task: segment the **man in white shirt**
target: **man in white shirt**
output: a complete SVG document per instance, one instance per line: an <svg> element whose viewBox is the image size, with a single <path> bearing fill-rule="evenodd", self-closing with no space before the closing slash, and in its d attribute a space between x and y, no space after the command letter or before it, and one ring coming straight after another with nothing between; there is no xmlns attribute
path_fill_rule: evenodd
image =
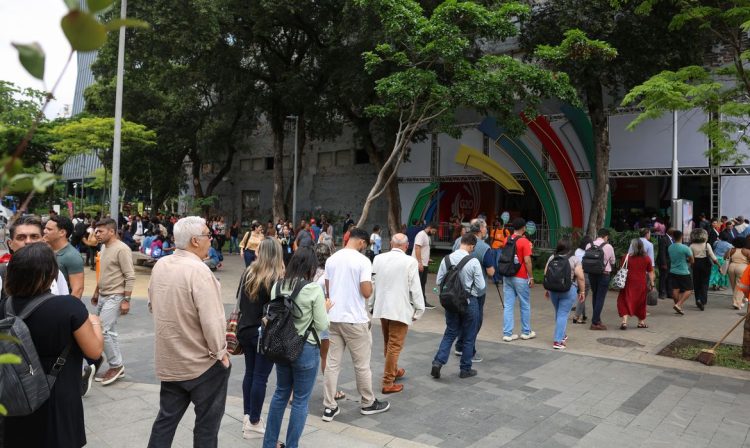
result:
<svg viewBox="0 0 750 448"><path fill-rule="evenodd" d="M418 261L418 266L421 289L425 300L425 309L433 309L436 307L428 303L426 299L426 293L425 288L428 271L428 267L430 260L430 235L436 234L437 228L437 224L431 223L416 235L412 255Z"/></svg>
<svg viewBox="0 0 750 448"><path fill-rule="evenodd" d="M327 260L325 270L326 278L326 289L335 305L329 312L330 328L329 348L324 375L324 412L322 419L330 423L340 412L335 396L344 349L348 348L354 366L357 389L361 397L361 414L366 415L378 414L387 411L391 405L386 401L380 401L375 398L372 388L372 376L370 365L372 342L370 331L371 322L366 310L366 299L372 295L372 263L361 253L369 245L369 235L364 229L350 227L350 235L346 247L338 251Z"/></svg>
<svg viewBox="0 0 750 448"><path fill-rule="evenodd" d="M406 235L399 233L393 236L390 243L391 250L375 257L373 267L375 290L373 297L373 318L380 319L384 342L385 365L382 386L382 393L387 394L400 392L404 389L402 384L395 384L394 381L405 376L405 369L398 367L398 359L406 338L409 326L424 314L424 300L419 282L419 274L417 260L405 254L409 243Z"/></svg>
<svg viewBox="0 0 750 448"><path fill-rule="evenodd" d="M655 267L655 258L654 247L650 240L651 236L651 230L647 228L641 228L639 232L640 236L640 240L642 241L646 254L650 257L653 267ZM632 246L627 253L632 254Z"/></svg>

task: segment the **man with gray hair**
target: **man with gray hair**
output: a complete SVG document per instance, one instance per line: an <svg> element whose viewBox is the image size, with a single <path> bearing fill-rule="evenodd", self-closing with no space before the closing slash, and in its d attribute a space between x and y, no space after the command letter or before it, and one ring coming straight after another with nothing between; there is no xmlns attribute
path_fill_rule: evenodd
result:
<svg viewBox="0 0 750 448"><path fill-rule="evenodd" d="M373 318L380 319L384 343L385 366L382 384L382 393L387 394L401 392L404 385L393 383L405 375L405 369L398 367L398 359L406 338L409 326L423 315L425 307L419 276L418 261L414 258L405 254L410 242L405 234L397 233L390 239L391 251L376 255L373 264L374 293L372 297Z"/></svg>
<svg viewBox="0 0 750 448"><path fill-rule="evenodd" d="M217 447L219 428L226 404L227 386L231 368L227 351L224 310L221 298L220 284L202 260L207 257L213 235L203 218L191 216L179 220L174 226L175 250L173 255L159 259L153 269L148 291L155 327L155 363L156 373L161 382L159 413L153 425L148 448L171 447L177 426L191 402L195 405L194 447Z"/></svg>

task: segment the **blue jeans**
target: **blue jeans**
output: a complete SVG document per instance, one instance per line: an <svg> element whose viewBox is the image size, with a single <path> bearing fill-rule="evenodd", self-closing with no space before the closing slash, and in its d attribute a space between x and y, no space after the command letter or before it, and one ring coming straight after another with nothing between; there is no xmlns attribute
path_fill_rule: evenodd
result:
<svg viewBox="0 0 750 448"><path fill-rule="evenodd" d="M258 332L251 329L244 331L239 335L239 342L243 348L246 367L242 385L244 414L249 416L250 422L255 424L260 420L262 408L265 398L268 378L274 364L263 355L257 352L258 336Z"/></svg>
<svg viewBox="0 0 750 448"><path fill-rule="evenodd" d="M510 336L513 334L515 319L514 311L515 307L516 299L518 299L520 306L520 312L522 328L522 334L529 334L531 331L530 318L531 314L530 309L530 289L528 279L513 277L504 277L503 288L504 300L505 306L503 320L503 336Z"/></svg>
<svg viewBox="0 0 750 448"><path fill-rule="evenodd" d="M601 314L609 287L610 279L610 273L600 274L602 275L592 274L588 274L592 292L592 309L593 307L591 324L601 324Z"/></svg>
<svg viewBox="0 0 750 448"><path fill-rule="evenodd" d="M549 291L550 300L554 306L556 317L556 322L554 334L554 342L562 342L566 333L567 322L568 316L577 296L577 288L573 285L568 292L559 292Z"/></svg>
<svg viewBox="0 0 750 448"><path fill-rule="evenodd" d="M460 336L463 340L463 346L459 349L463 352L460 361L460 371L467 371L471 369L479 320L479 305L476 297L471 295L465 314L461 315L445 310L446 328L438 350L433 361L441 366L447 363L451 347L456 339Z"/></svg>
<svg viewBox="0 0 750 448"><path fill-rule="evenodd" d="M304 428L308 413L308 404L315 381L320 361L320 351L318 346L306 343L298 359L289 365L278 364L276 368L277 376L277 387L271 402L268 415L268 419L263 442L263 448L276 448L283 416L291 394L294 392L285 444L287 448L298 448L298 444Z"/></svg>
<svg viewBox="0 0 750 448"><path fill-rule="evenodd" d="M238 237L234 236L230 236L229 247L229 253L231 254L235 251L239 254L239 250Z"/></svg>
<svg viewBox="0 0 750 448"><path fill-rule="evenodd" d="M251 250L244 250L243 255L246 268L247 267L255 260L255 252Z"/></svg>
<svg viewBox="0 0 750 448"><path fill-rule="evenodd" d="M481 329L483 322L483 311L486 298L486 293L477 296L478 310L478 321L476 331L476 336ZM460 349L464 344L463 336L459 336L456 342L456 350L461 351ZM476 354L476 346L473 351L472 356Z"/></svg>

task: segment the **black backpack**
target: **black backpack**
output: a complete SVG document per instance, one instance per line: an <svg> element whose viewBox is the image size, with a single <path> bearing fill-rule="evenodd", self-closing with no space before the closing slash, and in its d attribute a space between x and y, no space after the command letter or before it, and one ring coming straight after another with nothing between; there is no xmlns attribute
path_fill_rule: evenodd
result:
<svg viewBox="0 0 750 448"><path fill-rule="evenodd" d="M604 273L605 268L605 264L603 246L608 243L604 243L599 246L592 244L585 251L584 255L582 258L581 264L584 272L588 274L600 275Z"/></svg>
<svg viewBox="0 0 750 448"><path fill-rule="evenodd" d="M45 374L29 330L24 321L40 306L56 296L49 292L31 299L21 312L15 315L12 296L4 302L4 318L0 320L0 333L3 337L0 341L0 351L4 356L15 355L20 362L16 364L0 364L0 401L7 410L7 416L24 416L32 414L48 401L58 375L64 365L71 348L71 344L67 345L58 357L49 374Z"/></svg>
<svg viewBox="0 0 750 448"><path fill-rule="evenodd" d="M521 267L520 260L517 259L516 252L516 241L522 237L514 238L510 237L506 239L506 245L501 250L498 259L498 267L497 272L504 277L513 277L518 273Z"/></svg>
<svg viewBox="0 0 750 448"><path fill-rule="evenodd" d="M569 257L559 255L555 255L549 262L544 276L543 285L546 290L556 292L568 292L572 285L572 271L570 266Z"/></svg>
<svg viewBox="0 0 750 448"><path fill-rule="evenodd" d="M447 255L444 260L447 271L439 287L439 297L441 306L446 310L459 314L464 314L466 311L470 292L466 291L463 283L459 275L465 265L473 258L470 254L466 256L456 265L452 265L450 261L450 255Z"/></svg>
<svg viewBox="0 0 750 448"><path fill-rule="evenodd" d="M290 294L281 293L281 281L277 283L271 300L265 307L262 333L260 341L260 352L274 363L289 364L293 362L299 357L311 331L320 346L317 334L314 330L312 323L303 336L298 334L294 324L295 316L299 317L301 310L294 300L304 286L310 283L299 279Z"/></svg>

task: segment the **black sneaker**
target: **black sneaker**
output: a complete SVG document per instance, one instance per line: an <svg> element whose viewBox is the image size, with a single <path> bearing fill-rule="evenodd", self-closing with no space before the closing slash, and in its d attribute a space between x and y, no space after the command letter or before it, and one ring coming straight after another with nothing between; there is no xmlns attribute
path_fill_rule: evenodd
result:
<svg viewBox="0 0 750 448"><path fill-rule="evenodd" d="M437 308L433 305L425 301L425 309L430 310Z"/></svg>
<svg viewBox="0 0 750 448"><path fill-rule="evenodd" d="M440 373L442 365L433 362L431 372L431 376L435 378L435 379L439 379L441 375Z"/></svg>
<svg viewBox="0 0 750 448"><path fill-rule="evenodd" d="M459 377L462 378L467 378L472 377L477 375L477 371L473 369L469 369L471 370L464 370L460 371Z"/></svg>
<svg viewBox="0 0 750 448"><path fill-rule="evenodd" d="M88 365L83 369L82 376L80 386L80 391L82 397L87 395L91 388L92 383L95 377L96 369L96 365Z"/></svg>
<svg viewBox="0 0 750 448"><path fill-rule="evenodd" d="M704 311L704 304L701 302L697 302L697 304L696 304L698 308L702 311Z"/></svg>
<svg viewBox="0 0 750 448"><path fill-rule="evenodd" d="M337 407L333 409L327 408L324 409L324 413L322 417L323 422L324 421L329 422L333 421L334 417L338 415L340 413L340 409L341 408Z"/></svg>
<svg viewBox="0 0 750 448"><path fill-rule="evenodd" d="M380 401L376 399L370 406L366 407L360 409L360 413L363 415L372 415L382 413L388 411L390 407L389 401Z"/></svg>

